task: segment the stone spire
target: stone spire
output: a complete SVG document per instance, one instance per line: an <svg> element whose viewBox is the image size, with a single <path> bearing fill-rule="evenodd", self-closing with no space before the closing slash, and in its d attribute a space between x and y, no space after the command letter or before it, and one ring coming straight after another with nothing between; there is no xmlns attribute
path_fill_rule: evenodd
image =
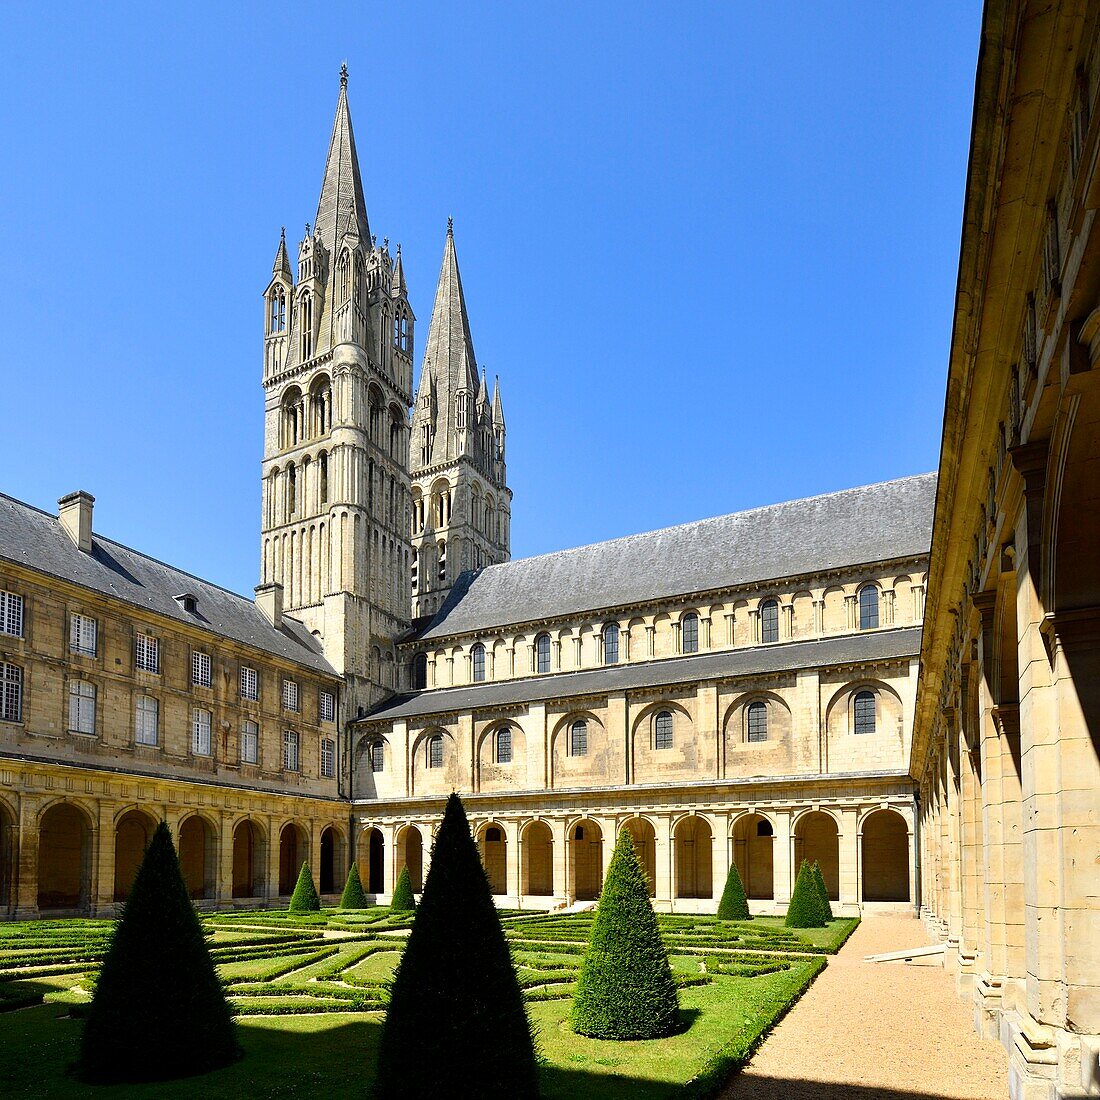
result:
<svg viewBox="0 0 1100 1100"><path fill-rule="evenodd" d="M391 293L393 297L407 296L407 287L403 267L401 245L397 244L395 263L391 287Z"/></svg>
<svg viewBox="0 0 1100 1100"><path fill-rule="evenodd" d="M496 376L494 387L492 402L492 415L494 427L504 428L505 424L500 393L500 389L499 376Z"/></svg>
<svg viewBox="0 0 1100 1100"><path fill-rule="evenodd" d="M331 255L335 255L338 243L345 234L352 233L358 236L364 247L369 248L371 240L359 166L347 98L347 68L345 63L341 69L339 97L314 226L314 231Z"/></svg>
<svg viewBox="0 0 1100 1100"><path fill-rule="evenodd" d="M286 237L285 226L281 231L280 241L272 270L274 276L284 276L287 281L293 282L292 270L286 244Z"/></svg>

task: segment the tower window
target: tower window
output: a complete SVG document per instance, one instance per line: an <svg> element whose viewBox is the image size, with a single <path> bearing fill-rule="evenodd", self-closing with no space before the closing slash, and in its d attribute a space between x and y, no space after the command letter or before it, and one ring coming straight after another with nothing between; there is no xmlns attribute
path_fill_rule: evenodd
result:
<svg viewBox="0 0 1100 1100"><path fill-rule="evenodd" d="M879 624L879 595L878 590L873 584L868 584L860 589L858 598L859 602L859 628L863 630L877 628Z"/></svg>
<svg viewBox="0 0 1100 1100"><path fill-rule="evenodd" d="M276 286L273 291L269 301L269 332L274 334L285 332L286 320L286 299L284 289L280 286Z"/></svg>
<svg viewBox="0 0 1100 1100"><path fill-rule="evenodd" d="M319 456L319 488L320 504L327 504L329 496L328 479L328 456L326 452L322 452Z"/></svg>
<svg viewBox="0 0 1100 1100"><path fill-rule="evenodd" d="M472 673L474 682L484 682L486 673L485 661L486 655L485 646L480 643L476 643L472 650Z"/></svg>
<svg viewBox="0 0 1100 1100"><path fill-rule="evenodd" d="M681 628L681 644L682 652L686 654L692 654L697 652L699 647L699 616L692 611L683 617Z"/></svg>
<svg viewBox="0 0 1100 1100"><path fill-rule="evenodd" d="M578 720L573 723L570 728L569 756L583 756L587 754L587 723L583 720Z"/></svg>
<svg viewBox="0 0 1100 1100"><path fill-rule="evenodd" d="M776 600L772 599L764 602L760 608L760 619L761 641L765 643L777 642L779 638L779 606Z"/></svg>
<svg viewBox="0 0 1100 1100"><path fill-rule="evenodd" d="M504 727L497 731L496 736L496 763L503 764L511 763L513 758L512 735L511 727Z"/></svg>
<svg viewBox="0 0 1100 1100"><path fill-rule="evenodd" d="M546 673L550 672L551 642L549 635L544 633L539 635L536 640L536 671L539 673Z"/></svg>
<svg viewBox="0 0 1100 1100"><path fill-rule="evenodd" d="M619 663L619 623L612 622L605 625L603 629L603 663L607 665Z"/></svg>
<svg viewBox="0 0 1100 1100"><path fill-rule="evenodd" d="M287 518L292 517L296 509L296 468L292 462L287 468L287 483L286 498Z"/></svg>
<svg viewBox="0 0 1100 1100"><path fill-rule="evenodd" d="M418 593L419 573L419 554L418 550L413 548L411 558L411 588L414 595Z"/></svg>
<svg viewBox="0 0 1100 1100"><path fill-rule="evenodd" d="M349 252L345 250L341 255L338 268L338 302L342 303L347 301L351 294L351 265Z"/></svg>
<svg viewBox="0 0 1100 1100"><path fill-rule="evenodd" d="M445 582L447 578L447 545L445 541L440 541L438 545L438 578L440 582Z"/></svg>
<svg viewBox="0 0 1100 1100"><path fill-rule="evenodd" d="M302 295L299 305L300 338L301 356L302 361L309 359L313 353L313 320L312 297L308 292Z"/></svg>
<svg viewBox="0 0 1100 1100"><path fill-rule="evenodd" d="M423 690L426 688L427 676L427 656L424 654L417 654L414 658L412 668L412 677L414 690Z"/></svg>
<svg viewBox="0 0 1100 1100"><path fill-rule="evenodd" d="M673 748L673 718L671 713L667 711L661 711L656 716L654 723L654 748L660 750Z"/></svg>
<svg viewBox="0 0 1100 1100"><path fill-rule="evenodd" d="M875 695L869 691L862 691L856 694L853 704L853 730L855 734L873 734L876 730L876 704Z"/></svg>
<svg viewBox="0 0 1100 1100"><path fill-rule="evenodd" d="M764 702L758 701L750 704L747 713L746 738L748 742L763 742L768 740L768 721L767 706Z"/></svg>

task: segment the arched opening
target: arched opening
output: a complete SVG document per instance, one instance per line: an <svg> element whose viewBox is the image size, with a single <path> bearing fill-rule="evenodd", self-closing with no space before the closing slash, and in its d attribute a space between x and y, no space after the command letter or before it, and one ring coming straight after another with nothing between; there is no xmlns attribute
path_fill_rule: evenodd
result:
<svg viewBox="0 0 1100 1100"><path fill-rule="evenodd" d="M263 872L265 853L263 837L256 825L248 819L238 824L234 831L233 846L232 897L237 898L259 897L263 889Z"/></svg>
<svg viewBox="0 0 1100 1100"><path fill-rule="evenodd" d="M308 848L307 839L303 829L291 822L283 827L280 836L279 859L279 895L286 896L292 894L302 865L308 859Z"/></svg>
<svg viewBox="0 0 1100 1100"><path fill-rule="evenodd" d="M572 895L575 900L597 900L602 888L602 831L597 824L589 820L584 820L572 826L570 832Z"/></svg>
<svg viewBox="0 0 1100 1100"><path fill-rule="evenodd" d="M14 817L3 803L0 803L0 910L7 909L12 903L12 873L15 862L17 836Z"/></svg>
<svg viewBox="0 0 1100 1100"><path fill-rule="evenodd" d="M360 855L360 877L368 894L377 895L384 893L384 862L385 842L381 830L372 827L366 832L364 850Z"/></svg>
<svg viewBox="0 0 1100 1100"><path fill-rule="evenodd" d="M341 888L340 880L343 860L342 839L335 828L328 826L322 831L320 839L320 858L319 889L321 894L332 894L338 892Z"/></svg>
<svg viewBox="0 0 1100 1100"><path fill-rule="evenodd" d="M735 825L733 835L734 859L748 899L769 900L774 898L774 870L773 857L774 831L770 822L763 815L749 814L740 818Z"/></svg>
<svg viewBox="0 0 1100 1100"><path fill-rule="evenodd" d="M795 829L795 859L791 874L796 876L803 860L819 863L830 900L839 900L839 839L836 821L830 814L820 811L814 811L800 818Z"/></svg>
<svg viewBox="0 0 1100 1100"><path fill-rule="evenodd" d="M553 841L551 829L545 822L537 821L531 823L525 830L521 840L521 856L522 894L534 896L553 896Z"/></svg>
<svg viewBox="0 0 1100 1100"><path fill-rule="evenodd" d="M479 846L483 864L492 894L497 895L507 894L507 841L503 828L498 825L487 825L482 832Z"/></svg>
<svg viewBox="0 0 1100 1100"><path fill-rule="evenodd" d="M152 836L154 823L143 811L129 810L117 821L115 834L114 900L123 901L127 898Z"/></svg>
<svg viewBox="0 0 1100 1100"><path fill-rule="evenodd" d="M650 897L656 897L655 881L656 877L656 840L654 827L645 818L634 818L624 823L623 830L630 834L640 863L648 879Z"/></svg>
<svg viewBox="0 0 1100 1100"><path fill-rule="evenodd" d="M676 872L676 898L709 898L713 897L712 878L712 834L709 824L702 818L692 816L682 819L677 825L674 836Z"/></svg>
<svg viewBox="0 0 1100 1100"><path fill-rule="evenodd" d="M214 830L204 818L196 814L189 817L182 823L179 835L179 857L182 875L189 895L193 900L212 899L215 895L217 854Z"/></svg>
<svg viewBox="0 0 1100 1100"><path fill-rule="evenodd" d="M909 879L909 846L908 825L899 813L888 809L873 812L865 819L862 830L862 900L868 902L906 902L910 900Z"/></svg>
<svg viewBox="0 0 1100 1100"><path fill-rule="evenodd" d="M76 807L62 802L50 808L41 818L39 830L38 905L39 910L84 908L88 904L90 893L91 831L83 814Z"/></svg>
<svg viewBox="0 0 1100 1100"><path fill-rule="evenodd" d="M397 843L398 857L398 864L397 871L399 875L401 867L407 867L414 893L422 893L423 883L423 844L421 832L416 826L408 826L401 834Z"/></svg>

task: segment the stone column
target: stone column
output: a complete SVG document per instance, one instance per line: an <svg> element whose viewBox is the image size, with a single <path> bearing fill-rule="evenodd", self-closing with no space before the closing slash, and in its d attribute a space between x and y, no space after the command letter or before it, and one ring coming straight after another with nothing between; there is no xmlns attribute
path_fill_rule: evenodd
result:
<svg viewBox="0 0 1100 1100"><path fill-rule="evenodd" d="M726 645L733 647L735 643L735 612L731 611L725 614L726 628Z"/></svg>
<svg viewBox="0 0 1100 1100"><path fill-rule="evenodd" d="M791 639L794 635L794 609L793 602L782 605L783 617L783 630L782 637L785 639Z"/></svg>
<svg viewBox="0 0 1100 1100"><path fill-rule="evenodd" d="M218 815L219 826L215 842L217 846L217 872L215 886L215 899L219 907L232 904L233 866L233 812L223 809Z"/></svg>
<svg viewBox="0 0 1100 1100"><path fill-rule="evenodd" d="M814 632L815 636L819 637L823 634L824 628L824 598L813 598Z"/></svg>
<svg viewBox="0 0 1100 1100"><path fill-rule="evenodd" d="M666 907L671 907L673 895L672 860L672 846L671 815L661 815L657 820L655 830L655 901L666 903Z"/></svg>
<svg viewBox="0 0 1100 1100"><path fill-rule="evenodd" d="M859 809L855 807L842 807L841 812L842 823L838 839L839 853L839 905L852 910L858 906L861 892L859 880L860 874L860 855L858 843L858 831Z"/></svg>
<svg viewBox="0 0 1100 1100"><path fill-rule="evenodd" d="M647 648L647 657L653 657L655 652L655 626L652 624L645 625Z"/></svg>
<svg viewBox="0 0 1100 1100"><path fill-rule="evenodd" d="M712 863L712 897L715 909L721 897L729 871L730 858L729 829L729 814L724 811L713 814Z"/></svg>
<svg viewBox="0 0 1100 1100"><path fill-rule="evenodd" d="M281 836L274 819L271 815L266 815L264 819L268 840L266 883L262 886L260 895L273 902L280 896L280 858Z"/></svg>
<svg viewBox="0 0 1100 1100"><path fill-rule="evenodd" d="M115 864L115 831L113 819L113 806L105 801L101 801L98 806L97 826L92 839L93 846L90 884L89 889L92 911L95 916L113 916L115 911L114 892Z"/></svg>
<svg viewBox="0 0 1100 1100"><path fill-rule="evenodd" d="M700 648L704 650L710 650L712 643L712 620L710 616L702 616L700 620L701 635L700 642Z"/></svg>
<svg viewBox="0 0 1100 1100"><path fill-rule="evenodd" d="M40 805L39 799L30 795L22 795L19 800L18 837L18 849L13 886L13 895L15 903L14 919L32 919L38 917L38 875L39 837L37 816Z"/></svg>
<svg viewBox="0 0 1100 1100"><path fill-rule="evenodd" d="M761 640L760 615L759 609L753 609L749 611L751 644L760 644Z"/></svg>
<svg viewBox="0 0 1100 1100"><path fill-rule="evenodd" d="M569 879L570 832L568 819L561 818L550 822L553 840L553 888L555 898L570 902L574 899Z"/></svg>
<svg viewBox="0 0 1100 1100"><path fill-rule="evenodd" d="M793 838L791 827L791 811L787 809L778 809L774 811L775 823L775 834L773 842L773 893L776 907L785 909L790 900L792 888Z"/></svg>
<svg viewBox="0 0 1100 1100"><path fill-rule="evenodd" d="M506 841L506 896L509 903L514 903L518 907L522 907L521 849L520 838L520 822L513 820L503 820L499 822L503 830Z"/></svg>

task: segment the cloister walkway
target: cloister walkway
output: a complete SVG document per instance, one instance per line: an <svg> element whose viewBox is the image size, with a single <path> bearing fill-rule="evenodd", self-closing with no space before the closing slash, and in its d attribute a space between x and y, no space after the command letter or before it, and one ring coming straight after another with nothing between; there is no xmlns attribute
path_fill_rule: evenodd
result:
<svg viewBox="0 0 1100 1100"><path fill-rule="evenodd" d="M1005 1051L998 1043L980 1039L973 1030L968 1004L956 995L953 978L944 972L937 956L925 964L865 963L866 955L902 950L930 943L920 922L908 916L869 915L807 993L777 1027L743 1071L720 1093L720 1100L918 1100L941 1097L953 1100L1004 1100L1008 1093Z"/></svg>

